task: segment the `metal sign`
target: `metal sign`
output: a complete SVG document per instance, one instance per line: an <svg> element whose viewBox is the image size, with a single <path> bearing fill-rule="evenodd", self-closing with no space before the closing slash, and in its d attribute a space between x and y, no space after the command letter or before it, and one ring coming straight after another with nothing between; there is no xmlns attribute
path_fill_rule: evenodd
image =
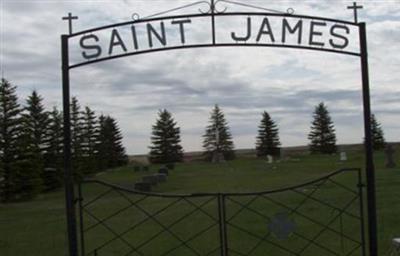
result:
<svg viewBox="0 0 400 256"><path fill-rule="evenodd" d="M220 46L263 46L297 48L328 51L358 56L360 54L357 48L358 40L358 26L350 22L340 22L327 19L285 14L218 13L214 14L207 14L165 17L133 21L76 33L71 36L71 47L74 54L70 56L74 62L73 67L114 58L151 52L185 48ZM231 24L231 29L227 28L225 24Z"/></svg>
<svg viewBox="0 0 400 256"><path fill-rule="evenodd" d="M366 30L366 24L358 21L357 12L361 7L355 3L347 8L354 10L354 22L314 16L298 15L291 8L286 12L281 12L230 0L199 1L143 18L135 14L132 21L104 26L73 33L72 26L72 21L79 18L70 14L62 19L69 21L69 35L61 35L62 49L62 73L63 95L64 131L64 159L66 202L70 255L78 256L78 248L75 212L75 196L71 165L71 150L70 146L71 138L70 115L70 84L69 74L71 69L94 63L127 56L170 50L189 48L216 47L276 47L322 51L360 57L363 99L365 148L367 191L369 254L373 256L377 256L377 234L374 165L371 138L369 81ZM185 15L165 16L164 15L178 10L201 5L199 12ZM227 6L236 6L254 10L258 12L229 12ZM232 24L228 29L222 25L227 23ZM227 5L223 10L219 5L223 3Z"/></svg>

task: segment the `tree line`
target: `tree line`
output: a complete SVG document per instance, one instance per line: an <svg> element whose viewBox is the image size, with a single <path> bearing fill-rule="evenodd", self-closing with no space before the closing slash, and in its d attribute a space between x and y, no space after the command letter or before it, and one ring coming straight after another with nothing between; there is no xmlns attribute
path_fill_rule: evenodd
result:
<svg viewBox="0 0 400 256"><path fill-rule="evenodd" d="M45 109L42 98L35 89L27 98L23 106L19 105L16 87L3 77L0 83L0 201L6 202L31 199L39 193L53 190L63 186L63 113L54 106L50 111ZM82 109L76 97L72 97L70 106L71 122L71 149L74 175L76 180L103 170L126 164L128 159L122 144L122 135L114 117L101 115L97 117L94 111L87 105Z"/></svg>
<svg viewBox="0 0 400 256"><path fill-rule="evenodd" d="M169 163L183 161L183 147L181 146L180 129L168 110L164 109L159 111L158 118L152 128L151 143L149 157L150 161L154 163ZM216 152L221 152L226 160L230 160L235 158L234 145L230 129L223 112L219 106L215 105L210 114L209 123L206 127L203 138L204 157L210 161ZM322 102L315 106L313 114L313 118L308 136L310 142L308 146L311 153L332 154L337 152L336 135L334 125L326 105ZM278 126L268 113L264 110L258 129L258 133L255 144L256 153L258 157L264 157L268 155L279 157L281 150L281 145ZM379 150L384 148L386 144L382 127L373 113L371 117L372 137L372 142L374 150Z"/></svg>

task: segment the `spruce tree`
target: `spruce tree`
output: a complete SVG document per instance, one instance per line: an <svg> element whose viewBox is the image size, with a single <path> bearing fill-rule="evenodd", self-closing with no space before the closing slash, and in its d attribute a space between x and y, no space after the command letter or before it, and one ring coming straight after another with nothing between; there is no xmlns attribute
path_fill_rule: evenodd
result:
<svg viewBox="0 0 400 256"><path fill-rule="evenodd" d="M97 164L97 168L99 171L104 170L108 168L108 160L109 154L108 156L109 144L109 140L107 136L108 132L106 130L106 121L105 123L106 118L104 115L100 115L98 119L99 129L98 136L97 140L98 142L96 146L96 152L97 152L96 156Z"/></svg>
<svg viewBox="0 0 400 256"><path fill-rule="evenodd" d="M153 163L169 163L178 162L182 161L183 157L183 150L180 144L181 141L180 136L180 129L177 125L172 116L171 113L165 109L159 111L158 115L158 119L156 120L156 124L152 126L152 131L150 151L150 161Z"/></svg>
<svg viewBox="0 0 400 256"><path fill-rule="evenodd" d="M47 131L46 150L44 157L45 161L45 174L44 185L46 190L52 190L58 188L62 186L63 174L63 116L55 106L49 114L49 122Z"/></svg>
<svg viewBox="0 0 400 256"><path fill-rule="evenodd" d="M205 154L207 159L210 160L212 159L214 154L222 153L226 160L230 160L235 158L234 149L234 145L232 140L232 136L229 130L228 124L222 111L216 104L210 114L209 124L206 128L205 134L203 136L203 146L205 149Z"/></svg>
<svg viewBox="0 0 400 256"><path fill-rule="evenodd" d="M21 148L21 152L19 161L23 169L25 170L29 169L30 175L26 174L26 179L31 175L33 180L25 189L35 191L39 189L34 187L42 184L37 180L39 176L42 181L46 178L44 172L44 159L48 120L48 114L43 105L43 98L34 90L26 101L26 106L22 115L22 121L23 133L20 139L22 140L20 144ZM25 197L29 197L29 192L25 192ZM29 180L24 180L23 183L28 184Z"/></svg>
<svg viewBox="0 0 400 256"><path fill-rule="evenodd" d="M127 164L128 160L128 156L126 155L124 146L122 144L122 135L115 119L109 116L105 116L101 115L99 119L99 130L97 146L97 159L99 166L99 170L121 166Z"/></svg>
<svg viewBox="0 0 400 256"><path fill-rule="evenodd" d="M49 113L45 109L43 105L43 98L34 90L27 100L26 103L25 111L22 116L23 120L30 132L35 145L38 151L43 152L47 133L46 133L49 120Z"/></svg>
<svg viewBox="0 0 400 256"><path fill-rule="evenodd" d="M18 175L16 165L16 161L18 157L18 138L20 135L21 129L21 125L20 115L21 109L18 103L18 99L16 93L16 86L11 85L11 83L5 79L1 77L0 88L0 169L0 178L1 182L0 193L0 200L5 202L13 200L16 190L16 183Z"/></svg>
<svg viewBox="0 0 400 256"><path fill-rule="evenodd" d="M72 97L70 108L71 124L71 149L72 169L74 173L75 178L80 178L83 176L82 163L82 159L83 151L82 147L83 141L82 131L83 127L82 114L79 103L76 97Z"/></svg>
<svg viewBox="0 0 400 256"><path fill-rule="evenodd" d="M99 133L97 119L94 111L92 111L87 105L84 110L82 121L83 119L82 132L82 167L84 174L88 174L96 172L97 167L96 164L96 154L98 139L99 138L98 131Z"/></svg>
<svg viewBox="0 0 400 256"><path fill-rule="evenodd" d="M374 114L372 114L371 117L371 129L372 141L372 145L374 150L380 150L384 148L386 144L384 137L383 129L382 129L381 125L377 120Z"/></svg>
<svg viewBox="0 0 400 256"><path fill-rule="evenodd" d="M280 155L280 146L281 144L279 138L279 132L277 127L275 123L271 118L269 114L265 110L262 115L262 119L259 126L258 134L256 144L256 148L257 156L262 157L269 155L276 156Z"/></svg>
<svg viewBox="0 0 400 256"><path fill-rule="evenodd" d="M32 131L26 121L24 120L21 126L21 133L18 139L18 155L15 161L15 171L16 175L15 184L15 188L14 192L16 199L21 200L26 200L34 198L37 194L41 192L43 188L42 186L43 182L43 158L41 157L40 150L36 147L35 142L34 136L32 136Z"/></svg>
<svg viewBox="0 0 400 256"><path fill-rule="evenodd" d="M310 140L309 148L312 153L318 153L329 154L337 152L336 142L336 138L334 126L326 106L322 102L316 106L313 115L314 120L312 121L311 130L307 138Z"/></svg>

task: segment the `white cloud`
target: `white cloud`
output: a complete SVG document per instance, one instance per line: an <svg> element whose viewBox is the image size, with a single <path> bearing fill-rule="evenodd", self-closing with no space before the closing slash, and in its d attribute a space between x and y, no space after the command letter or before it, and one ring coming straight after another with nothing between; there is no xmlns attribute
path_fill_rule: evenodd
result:
<svg viewBox="0 0 400 256"><path fill-rule="evenodd" d="M142 153L147 151L151 129L160 108L169 108L181 127L183 143L186 150L201 150L201 136L207 123L209 112L215 103L221 104L232 130L237 148L253 147L261 112L266 109L277 122L280 128L280 136L284 146L306 144L313 106L322 101L326 102L335 122L340 143L361 142L362 126L361 78L359 58L328 53L272 48L209 48L153 53L104 62L71 71L71 89L73 95L77 95L82 105L89 105L98 112L114 115L119 122L125 137L125 143L130 153ZM61 105L60 34L67 32L67 24L60 18L70 12L79 16L79 20L74 22L74 31L130 20L133 13L138 12L142 17L191 2L163 0L95 1L34 1L6 0L1 2L0 34L1 40L0 64L5 77L17 85L22 100L34 87L44 96L47 106ZM371 84L371 95L373 107L389 141L398 140L400 124L396 120L400 112L396 97L400 97L399 80L400 52L400 33L399 0L389 1L363 1L364 9L360 11L359 19L367 21ZM285 12L288 7L294 7L296 14L306 14L352 20L352 11L345 9L353 1L246 1L245 2ZM195 6L175 13L196 12L200 6ZM230 10L237 8L229 5Z"/></svg>

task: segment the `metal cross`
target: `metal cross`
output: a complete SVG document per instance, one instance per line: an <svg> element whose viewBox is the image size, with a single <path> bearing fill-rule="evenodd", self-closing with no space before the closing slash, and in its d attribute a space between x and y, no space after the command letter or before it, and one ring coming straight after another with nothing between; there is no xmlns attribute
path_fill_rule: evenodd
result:
<svg viewBox="0 0 400 256"><path fill-rule="evenodd" d="M362 9L364 7L360 5L357 5L356 1L355 3L354 1L352 6L348 6L347 9L353 9L354 15L355 24L356 23L358 23L358 9Z"/></svg>
<svg viewBox="0 0 400 256"><path fill-rule="evenodd" d="M69 26L69 34L72 34L72 20L77 20L78 18L78 16L72 16L72 14L70 13L68 13L68 16L64 17L62 17L62 20L68 20Z"/></svg>
<svg viewBox="0 0 400 256"><path fill-rule="evenodd" d="M291 234L295 231L296 227L296 225L293 220L290 219L288 214L284 212L282 213L278 213L274 215L271 219L269 224L268 225L268 229L280 240L284 240L288 239Z"/></svg>

